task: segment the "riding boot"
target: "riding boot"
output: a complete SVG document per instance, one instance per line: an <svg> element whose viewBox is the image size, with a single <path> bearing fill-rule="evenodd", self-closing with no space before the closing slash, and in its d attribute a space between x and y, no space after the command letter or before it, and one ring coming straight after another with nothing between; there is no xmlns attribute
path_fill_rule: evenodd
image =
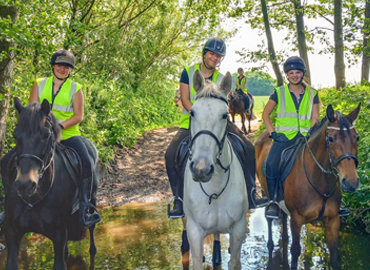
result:
<svg viewBox="0 0 370 270"><path fill-rule="evenodd" d="M168 214L169 218L173 218L174 219L178 218L183 217L184 213L183 212L183 205L182 201L183 193L183 184L178 175L176 168L166 166L168 176L170 184L171 189L174 196L174 207L171 211L170 208L170 203L168 209Z"/></svg>
<svg viewBox="0 0 370 270"><path fill-rule="evenodd" d="M270 197L270 201L268 206L266 208L265 212L265 216L266 218L275 219L279 219L281 212L280 206L279 205L277 201L278 185L277 181L277 177L270 177L266 176L266 180Z"/></svg>
<svg viewBox="0 0 370 270"><path fill-rule="evenodd" d="M94 224L100 221L102 219L101 218L96 207L89 202L91 192L92 182L92 176L87 178L82 179L82 182L79 189L79 198L80 220L80 224L83 229L89 228ZM94 211L95 212L91 213L90 212L91 207Z"/></svg>
<svg viewBox="0 0 370 270"><path fill-rule="evenodd" d="M244 97L245 109L247 114L249 115L250 113L250 100L247 94L245 94Z"/></svg>

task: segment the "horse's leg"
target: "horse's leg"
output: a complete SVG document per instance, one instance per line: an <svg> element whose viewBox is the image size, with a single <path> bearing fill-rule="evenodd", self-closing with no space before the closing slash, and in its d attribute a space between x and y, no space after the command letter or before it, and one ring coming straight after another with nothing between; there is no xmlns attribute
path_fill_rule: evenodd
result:
<svg viewBox="0 0 370 270"><path fill-rule="evenodd" d="M220 233L215 233L214 236L213 254L212 260L213 264L213 268L216 269L220 266L222 262L221 251L220 237Z"/></svg>
<svg viewBox="0 0 370 270"><path fill-rule="evenodd" d="M282 213L283 217L282 219L283 225L283 229L282 238L283 242L288 242L289 240L288 232L287 221L287 215L283 210Z"/></svg>
<svg viewBox="0 0 370 270"><path fill-rule="evenodd" d="M272 263L273 263L272 257L272 253L273 251L274 245L272 237L272 220L271 218L267 218L268 226L268 240L267 245L269 253L269 267L270 269Z"/></svg>
<svg viewBox="0 0 370 270"><path fill-rule="evenodd" d="M249 132L253 131L251 129L251 122L250 124L252 116L252 112L251 110L251 114L247 116L248 122L248 132Z"/></svg>
<svg viewBox="0 0 370 270"><path fill-rule="evenodd" d="M188 270L189 268L189 259L190 251L189 253L190 247L187 235L186 224L186 217L185 217L183 218L182 219L183 223L182 242L181 248L182 256L182 260L183 270Z"/></svg>
<svg viewBox="0 0 370 270"><path fill-rule="evenodd" d="M245 126L245 113L243 113L241 114L242 122L242 129L245 134L247 134L248 133Z"/></svg>
<svg viewBox="0 0 370 270"><path fill-rule="evenodd" d="M334 270L338 270L342 269L341 265L341 258L339 250L339 242L338 237L339 239L340 222L340 218L338 214L336 217L329 219L330 218L325 218L323 219L323 223L325 231L326 240L330 253L330 263Z"/></svg>
<svg viewBox="0 0 370 270"><path fill-rule="evenodd" d="M6 270L11 270L18 269L18 259L21 240L23 236L24 235L19 235L13 228L13 227L7 225L4 229L5 234L5 238L7 245L8 250L7 261Z"/></svg>
<svg viewBox="0 0 370 270"><path fill-rule="evenodd" d="M54 265L53 270L67 270L66 265L64 260L65 256L65 250L67 243L67 230L65 226L64 226L60 228L55 228L55 233L51 239L53 243L55 256L54 259Z"/></svg>
<svg viewBox="0 0 370 270"><path fill-rule="evenodd" d="M291 215L291 221L290 219L292 237L291 254L292 255L291 262L291 270L297 270L298 264L298 260L301 253L300 238L300 234L301 228L303 224L299 217Z"/></svg>
<svg viewBox="0 0 370 270"><path fill-rule="evenodd" d="M193 269L196 270L203 270L203 243L205 236L203 231L196 223L192 221L188 218L187 223L188 239L190 244L192 257L193 265Z"/></svg>
<svg viewBox="0 0 370 270"><path fill-rule="evenodd" d="M237 223L230 234L230 260L228 264L228 269L233 270L240 270L241 268L240 256L241 250L241 246L245 238L246 234L246 220L244 216L244 219Z"/></svg>

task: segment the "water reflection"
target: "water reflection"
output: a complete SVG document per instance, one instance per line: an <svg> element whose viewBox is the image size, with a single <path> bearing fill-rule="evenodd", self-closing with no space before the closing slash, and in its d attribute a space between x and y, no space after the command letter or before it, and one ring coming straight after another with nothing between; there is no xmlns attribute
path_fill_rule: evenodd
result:
<svg viewBox="0 0 370 270"><path fill-rule="evenodd" d="M96 241L98 252L95 258L95 267L91 267L89 252L89 239L78 242L69 242L70 255L67 261L67 267L74 270L91 269L159 269L181 269L181 250L180 252L182 224L180 220L169 220L166 215L166 203L145 204L134 203L119 207L101 210L102 220L98 225L96 231ZM273 225L275 247L272 262L268 262L267 237L267 223L264 217L264 209L258 209L250 213L248 220L247 235L242 247L242 269L252 269L256 270L263 269L275 270L288 269L287 263L290 258L289 251L290 245L283 247L283 243L279 242L280 234L280 224L276 222ZM319 227L305 226L302 230L302 237L301 241L302 253L300 260L300 269L327 269L329 252L326 247L323 230ZM23 240L20 255L20 269L52 269L53 261L53 249L51 241L38 235L34 235ZM370 247L368 236L356 234L343 228L341 234L341 244L343 269L354 270L366 269L370 263L370 257L366 254ZM227 269L227 263L229 259L228 248L228 235L222 235L222 264L221 269ZM206 241L205 248L205 269L212 269L212 241ZM0 253L0 269L5 269L6 251ZM3 244L5 239L0 239Z"/></svg>

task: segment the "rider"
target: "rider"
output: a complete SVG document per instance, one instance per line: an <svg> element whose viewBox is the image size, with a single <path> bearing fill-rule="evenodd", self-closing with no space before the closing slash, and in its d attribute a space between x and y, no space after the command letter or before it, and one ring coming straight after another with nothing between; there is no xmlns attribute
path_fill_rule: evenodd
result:
<svg viewBox="0 0 370 270"><path fill-rule="evenodd" d="M175 197L174 208L168 213L171 218L178 218L183 216L183 206L182 202L183 194L183 185L177 172L175 162L178 145L183 141L183 139L189 136L189 112L195 100L196 93L192 84L192 80L195 70L200 70L200 71L204 78L211 80L216 84L220 84L223 77L223 75L217 70L226 54L226 45L223 40L212 36L206 43L203 49L202 54L202 63L191 66L185 68L182 72L180 80L180 90L183 107L180 123L180 127L178 132L173 139L168 148L165 155L166 165L167 172L172 192ZM255 188L255 152L253 146L245 136L241 135L241 137L248 148L248 156L250 160L247 165L249 171L252 176L253 183L247 183ZM238 129L230 122L229 127L229 131L239 135ZM263 203L264 198L257 200L256 198L256 204L258 205ZM254 205L250 203L251 207L252 209Z"/></svg>
<svg viewBox="0 0 370 270"><path fill-rule="evenodd" d="M266 178L270 198L270 202L266 209L266 217L276 219L280 217L280 210L277 198L279 175L279 164L282 151L294 143L299 138L307 135L308 130L314 125L319 122L319 101L318 92L307 85L303 80L306 70L306 66L304 60L296 55L288 58L285 62L283 68L289 83L275 89L265 107L262 116L266 128L270 135L269 137L273 139L273 143L268 156L266 166ZM270 115L277 105L275 127L273 126ZM310 100L310 92L315 96ZM308 120L308 115L312 116Z"/></svg>
<svg viewBox="0 0 370 270"><path fill-rule="evenodd" d="M250 100L247 93L247 86L246 88L247 82L247 77L245 76L243 68L239 67L237 71L239 75L239 76L235 78L235 89L238 94L242 97L245 105L245 109L247 114L250 114Z"/></svg>
<svg viewBox="0 0 370 270"><path fill-rule="evenodd" d="M79 197L80 223L83 228L87 228L101 220L100 216L95 207L89 203L89 199L92 185L92 175L94 168L89 156L88 151L82 139L78 124L83 120L84 110L84 99L82 91L82 85L69 79L71 73L75 67L76 61L75 56L68 50L61 49L53 53L50 62L53 74L53 76L37 79L32 87L29 99L29 104L47 99L51 105L52 111L59 121L59 125L62 130L62 144L76 150L80 157L82 165L82 177L79 188ZM90 215L89 208L94 208L95 212Z"/></svg>

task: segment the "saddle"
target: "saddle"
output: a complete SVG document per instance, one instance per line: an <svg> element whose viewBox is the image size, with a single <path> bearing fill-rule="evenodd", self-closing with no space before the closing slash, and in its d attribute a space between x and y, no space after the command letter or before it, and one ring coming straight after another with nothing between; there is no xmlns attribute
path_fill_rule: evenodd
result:
<svg viewBox="0 0 370 270"><path fill-rule="evenodd" d="M293 165L295 161L295 158L301 147L304 143L305 141L304 137L300 137L302 138L297 139L294 144L290 146L283 150L281 156L278 170L279 174L279 187L281 187L281 186L291 172ZM266 165L269 154L265 157L261 169L262 174L266 176ZM280 192L279 191L279 196L284 199L283 189L279 188Z"/></svg>
<svg viewBox="0 0 370 270"><path fill-rule="evenodd" d="M243 164L247 164L248 157L247 152L248 154L247 148L237 134L229 132L227 138L231 145L237 158L242 165L244 177L245 179L249 179L246 177L250 177L250 173L246 166L243 166ZM189 136L183 139L177 150L175 163L177 172L183 184L186 162L189 156ZM248 190L248 194L251 194L251 190Z"/></svg>

